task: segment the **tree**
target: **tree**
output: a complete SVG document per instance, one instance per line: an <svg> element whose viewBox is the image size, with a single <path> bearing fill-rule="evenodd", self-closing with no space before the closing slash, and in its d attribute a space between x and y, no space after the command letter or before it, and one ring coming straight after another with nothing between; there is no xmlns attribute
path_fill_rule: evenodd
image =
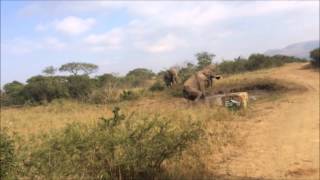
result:
<svg viewBox="0 0 320 180"><path fill-rule="evenodd" d="M178 74L180 79L183 81L181 82L183 82L189 78L190 76L196 72L196 66L190 62L186 62L180 69L179 74Z"/></svg>
<svg viewBox="0 0 320 180"><path fill-rule="evenodd" d="M59 69L59 71L63 72L67 72L71 73L76 76L77 75L81 72L86 75L88 75L98 70L98 66L94 64L88 63L82 63L73 62L62 65Z"/></svg>
<svg viewBox="0 0 320 180"><path fill-rule="evenodd" d="M15 94L19 92L23 89L24 85L21 83L17 81L13 81L13 82L5 84L4 86L4 90L6 94Z"/></svg>
<svg viewBox="0 0 320 180"><path fill-rule="evenodd" d="M24 93L27 99L31 101L32 102L50 102L54 99L61 98L65 98L69 97L69 94L67 84L68 86L66 79L62 77L52 77L38 76L34 76L27 80L27 84L24 89Z"/></svg>
<svg viewBox="0 0 320 180"><path fill-rule="evenodd" d="M133 76L142 78L147 79L155 75L152 71L152 70L147 69L143 68L136 68L136 69L129 71L126 76Z"/></svg>
<svg viewBox="0 0 320 180"><path fill-rule="evenodd" d="M212 61L215 56L215 54L211 54L207 52L204 51L204 52L197 53L195 56L196 56L198 63L198 69L201 69L206 66L212 64Z"/></svg>
<svg viewBox="0 0 320 180"><path fill-rule="evenodd" d="M70 97L80 100L86 100L91 93L94 87L94 81L87 75L82 75L80 76L69 76L67 79L68 83L67 84L68 90Z"/></svg>
<svg viewBox="0 0 320 180"><path fill-rule="evenodd" d="M318 49L315 49L310 52L310 56L312 59L312 64L317 67L320 67L320 48L316 48Z"/></svg>
<svg viewBox="0 0 320 180"><path fill-rule="evenodd" d="M110 73L106 73L104 74L96 77L97 82L97 86L100 87L104 86L105 85L114 84L119 81L118 80L118 79L114 74Z"/></svg>
<svg viewBox="0 0 320 180"><path fill-rule="evenodd" d="M127 82L128 82L133 86L140 86L145 85L145 81L149 79L152 79L150 78L156 75L151 71L151 70L143 68L137 68L127 73L126 77L125 77Z"/></svg>
<svg viewBox="0 0 320 180"><path fill-rule="evenodd" d="M46 75L50 76L54 75L57 70L56 68L52 66L49 66L45 68L42 72Z"/></svg>
<svg viewBox="0 0 320 180"><path fill-rule="evenodd" d="M3 99L1 99L3 104L10 105L14 105L23 104L25 99L25 97L23 93L24 87L25 86L21 83L17 81L13 81L13 82L5 84L3 88L5 93L1 95Z"/></svg>

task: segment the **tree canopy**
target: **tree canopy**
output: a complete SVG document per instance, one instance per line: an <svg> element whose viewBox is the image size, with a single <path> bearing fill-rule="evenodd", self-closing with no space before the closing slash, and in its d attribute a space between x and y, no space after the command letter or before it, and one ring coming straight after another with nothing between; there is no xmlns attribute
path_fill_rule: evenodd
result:
<svg viewBox="0 0 320 180"><path fill-rule="evenodd" d="M88 75L92 73L97 71L98 70L98 66L94 64L88 63L84 63L70 62L72 63L63 64L59 69L59 71L64 72L68 72L74 75L78 75L82 72L83 74Z"/></svg>
<svg viewBox="0 0 320 180"><path fill-rule="evenodd" d="M212 54L204 51L204 52L197 53L195 56L196 56L198 63L198 68L201 69L206 66L212 64L212 61L215 56L215 54Z"/></svg>
<svg viewBox="0 0 320 180"><path fill-rule="evenodd" d="M57 69L56 68L52 66L49 66L45 68L42 72L46 75L51 76L49 75L54 75L56 73Z"/></svg>

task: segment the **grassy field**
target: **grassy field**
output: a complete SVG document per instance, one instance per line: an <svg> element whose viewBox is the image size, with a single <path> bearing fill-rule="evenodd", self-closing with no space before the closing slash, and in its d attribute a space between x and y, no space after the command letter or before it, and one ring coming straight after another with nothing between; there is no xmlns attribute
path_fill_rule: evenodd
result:
<svg viewBox="0 0 320 180"><path fill-rule="evenodd" d="M203 178L204 176L211 177L213 170L233 152L230 150L243 145L246 134L242 133L242 129L246 128L246 124L255 113L255 106L263 101L272 101L277 99L284 92L292 90L303 90L304 88L292 83L269 78L268 75L273 69L270 69L236 75L224 78L216 83L214 91L219 92L227 92L239 90L246 90L250 93L254 94L256 90L263 91L262 95L255 101L250 102L250 108L244 111L232 112L223 107L218 106L210 102L189 103L185 100L179 97L173 97L166 92L156 92L146 97L143 97L137 100L127 101L106 105L86 104L68 100L58 100L46 105L15 108L1 108L1 128L20 140L17 142L29 144L35 143L34 139L49 133L56 132L64 128L67 124L78 123L94 126L101 117L111 117L113 108L120 107L122 112L126 114L134 113L141 117L146 116L157 115L169 118L179 124L179 119L185 119L188 117L196 121L201 121L204 132L204 136L184 152L179 158L175 158L165 162L164 166L173 177L188 177L191 179Z"/></svg>

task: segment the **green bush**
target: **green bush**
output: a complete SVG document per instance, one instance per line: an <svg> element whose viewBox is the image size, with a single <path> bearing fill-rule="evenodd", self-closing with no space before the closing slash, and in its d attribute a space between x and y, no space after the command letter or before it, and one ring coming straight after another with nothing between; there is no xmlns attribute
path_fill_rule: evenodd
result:
<svg viewBox="0 0 320 180"><path fill-rule="evenodd" d="M197 67L193 64L191 63L187 63L183 68L182 66L178 74L179 78L182 81L180 82L185 82L189 77L197 71Z"/></svg>
<svg viewBox="0 0 320 180"><path fill-rule="evenodd" d="M24 103L26 99L25 95L23 93L24 88L24 84L21 83L17 81L13 81L13 82L5 84L3 88L4 90L3 94L1 91L1 104L4 105L19 105L24 104Z"/></svg>
<svg viewBox="0 0 320 180"><path fill-rule="evenodd" d="M84 100L88 98L94 88L94 82L89 76L85 75L78 76L78 75L76 76L69 76L67 79L68 85L68 89L70 96L71 97L80 100Z"/></svg>
<svg viewBox="0 0 320 180"><path fill-rule="evenodd" d="M5 179L5 178L10 176L12 171L13 171L15 164L14 144L14 141L4 132L0 132L0 179Z"/></svg>
<svg viewBox="0 0 320 180"><path fill-rule="evenodd" d="M147 80L151 79L151 78L156 75L152 72L153 71L148 69L142 68L137 68L128 72L124 79L127 85L128 83L129 87L138 87L145 86L147 81Z"/></svg>
<svg viewBox="0 0 320 180"><path fill-rule="evenodd" d="M163 172L163 162L172 158L177 157L202 135L201 127L199 123L191 123L191 119L186 118L184 123L179 124L176 119L171 119L157 115L146 115L132 114L128 116L121 114L119 108L115 108L113 112L114 114L112 118L101 118L100 122L92 128L77 124L72 124L65 128L63 132L59 132L54 134L43 142L31 155L30 162L33 162L28 167L28 177L34 177L50 179L132 179L153 179Z"/></svg>
<svg viewBox="0 0 320 180"><path fill-rule="evenodd" d="M27 80L27 85L24 86L23 92L26 97L27 100L34 102L42 103L43 102L50 102L54 99L61 98L65 98L69 97L69 94L67 86L67 82L65 78L63 77L51 77L39 76L35 76Z"/></svg>
<svg viewBox="0 0 320 180"><path fill-rule="evenodd" d="M157 81L148 89L151 91L163 91L165 88L164 84L159 81Z"/></svg>
<svg viewBox="0 0 320 180"><path fill-rule="evenodd" d="M252 54L248 59L238 58L232 61L225 61L221 62L218 66L220 73L226 74L243 73L241 72L252 71L267 68L278 67L284 65L285 63L300 62L307 62L305 61L307 60L294 57L281 55L269 56L268 56L261 54Z"/></svg>

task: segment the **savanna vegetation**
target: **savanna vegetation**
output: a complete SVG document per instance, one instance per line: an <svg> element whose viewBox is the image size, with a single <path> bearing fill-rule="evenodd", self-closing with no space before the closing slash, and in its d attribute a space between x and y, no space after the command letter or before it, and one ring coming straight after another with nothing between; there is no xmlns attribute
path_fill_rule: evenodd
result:
<svg viewBox="0 0 320 180"><path fill-rule="evenodd" d="M50 66L43 70L43 74L29 78L25 84L15 81L4 85L1 94L1 106L36 104L45 104L55 99L73 99L89 103L97 103L104 104L124 100L132 100L137 99L141 96L151 94L145 91L151 90L151 92L164 90L163 76L164 72L155 73L148 69L142 68L138 68L130 71L124 76L117 76L116 74L108 73L90 78L90 74L97 71L98 66L90 63L79 63L73 62L62 65L58 70L61 72L71 74L68 76L56 75L57 68ZM306 60L297 58L280 55L272 56L268 56L260 54L253 54L246 59L240 57L234 60L224 61L218 64L218 72L225 75L230 74L241 73L265 68L269 68L281 66L286 63L295 62L303 62ZM197 71L208 65L213 63L213 58L216 56L207 52L196 53L198 64L187 63L178 67L180 83L184 82L189 77ZM318 53L319 49L311 52L311 56L313 59L312 64L317 65Z"/></svg>
<svg viewBox="0 0 320 180"><path fill-rule="evenodd" d="M319 68L320 66L320 48L316 48L318 49L315 49L310 52L310 56L312 60L311 63L313 66Z"/></svg>
<svg viewBox="0 0 320 180"><path fill-rule="evenodd" d="M50 66L43 70L43 74L29 78L25 84L15 81L4 85L1 94L1 117L3 121L1 129L1 178L16 179L202 179L215 176L207 168L215 169L215 162L226 160L225 153L231 146L239 146L243 135L239 134L239 124L235 119L246 119L255 113L249 114L245 111L231 112L224 108L209 103L194 105L185 103L181 97L181 84L194 73L206 65L213 63L214 54L206 52L196 54L197 64L187 63L179 67L180 84L170 89L166 88L163 81L163 72L155 73L148 69L138 68L128 72L124 77L109 73L92 77L92 73L98 70L98 66L86 63L67 63L58 68ZM216 83L214 91L230 92L240 90L270 90L275 91L300 90L299 85L267 78L254 70L276 67L292 62L304 62L304 60L286 56L267 56L259 54L253 54L248 59L238 58L232 61L224 61L218 64L218 70L220 74L229 76L226 80ZM71 75L56 75L58 70Z"/></svg>

